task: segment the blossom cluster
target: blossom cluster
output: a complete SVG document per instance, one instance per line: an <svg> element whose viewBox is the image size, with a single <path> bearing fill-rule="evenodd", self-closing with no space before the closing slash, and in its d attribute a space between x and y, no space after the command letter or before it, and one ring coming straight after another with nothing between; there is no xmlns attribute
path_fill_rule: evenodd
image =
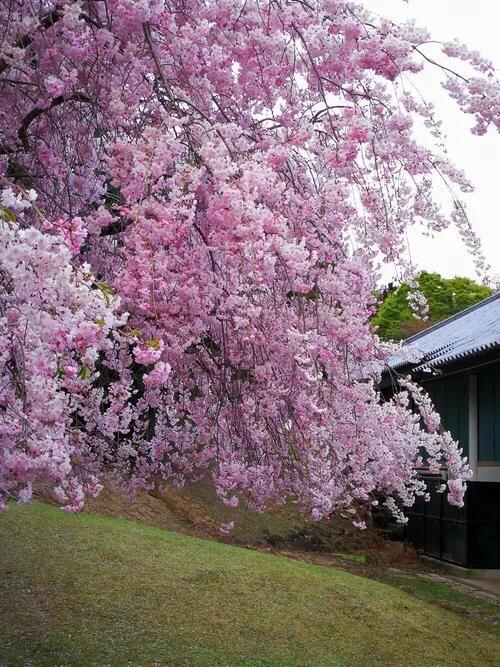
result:
<svg viewBox="0 0 500 667"><path fill-rule="evenodd" d="M89 266L72 267L69 250L55 237L46 234L32 226L22 226L4 214L13 209L4 209L0 227L0 424L0 475L1 503L10 495L25 500L31 495L33 481L39 479L49 481L60 501L67 502L69 508L80 508L84 492L97 492L99 487L95 475L79 474L75 468L78 456L77 447L71 434L77 425L74 403L86 384L100 352L107 348L109 332L121 323L122 316L116 314L118 300L108 304L99 290L93 290ZM29 200L16 198L17 210L21 212L30 206ZM2 201L11 205L9 192L3 192Z"/></svg>
<svg viewBox="0 0 500 667"><path fill-rule="evenodd" d="M469 468L448 435L422 426L405 390L392 400L382 401L377 385L389 354L371 325L379 260L401 262L408 228L417 222L432 232L456 223L471 252L480 258L480 249L462 209L443 212L432 197L435 174L466 195L472 186L434 143L441 135L434 109L408 90L407 79L430 63L425 54L426 30L374 17L359 4L347 0L174 2L68 0L57 2L5 2L0 11L5 27L0 48L0 176L5 187L2 229L0 482L5 492L26 500L33 482L49 480L64 504L78 509L86 492L97 492L97 480L109 474L129 492L155 484L159 477L182 485L187 478L210 474L220 499L232 506L242 501L259 510L292 497L316 519L342 510L361 526L358 508L386 494L388 507L397 515L425 488L417 475L421 449L426 447L433 462L448 468L450 499L460 505ZM475 71L472 79L455 78L446 68L444 85L461 110L473 116L478 134L498 126L498 87L485 60L456 43L443 46L443 55L463 61ZM429 129L430 145L418 143L413 129L417 118ZM36 208L25 203L32 188L37 190Z"/></svg>

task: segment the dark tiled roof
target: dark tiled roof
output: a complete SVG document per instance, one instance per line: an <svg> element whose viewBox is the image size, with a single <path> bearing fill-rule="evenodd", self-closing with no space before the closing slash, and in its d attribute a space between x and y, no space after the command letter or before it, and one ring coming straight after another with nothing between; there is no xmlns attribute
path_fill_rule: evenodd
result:
<svg viewBox="0 0 500 667"><path fill-rule="evenodd" d="M404 341L403 347L411 347L417 354L421 355L420 361L416 363L414 370L423 370L442 366L448 363L486 351L500 346L500 292L421 332ZM403 356L392 358L390 365L393 369L408 365L408 361Z"/></svg>

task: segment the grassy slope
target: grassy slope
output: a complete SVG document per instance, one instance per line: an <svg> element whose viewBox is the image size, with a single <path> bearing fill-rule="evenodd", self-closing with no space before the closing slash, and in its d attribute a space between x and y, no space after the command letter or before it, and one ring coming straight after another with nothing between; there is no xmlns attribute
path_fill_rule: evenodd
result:
<svg viewBox="0 0 500 667"><path fill-rule="evenodd" d="M128 521L84 514L77 516L66 515L56 508L34 502L31 506L14 507L0 516L0 665L275 665L441 665L498 665L500 642L493 629L418 600L396 588L344 572L187 536Z"/></svg>
<svg viewBox="0 0 500 667"><path fill-rule="evenodd" d="M242 503L236 508L225 506L217 497L210 481L204 480L189 484L179 490L170 485L164 492L155 491L153 495L139 491L133 500L126 500L108 485L97 498L87 498L84 510L92 514L135 520L171 530L197 536L214 538L235 545L290 544L300 548L308 544L303 538L313 538L322 551L340 552L364 551L383 541L371 530L364 531L354 528L351 521L337 516L331 521L311 522L294 503L273 507L269 512L259 513L246 508ZM218 525L233 521L235 525L228 536L221 538Z"/></svg>
<svg viewBox="0 0 500 667"><path fill-rule="evenodd" d="M303 520L296 509L284 508L276 508L272 513L259 513L247 510L242 506L235 508L225 506L217 497L211 484L206 481L186 484L181 490L170 486L166 492L156 492L154 496L140 491L132 501L125 499L107 485L97 498L87 497L85 510L93 514L136 520L171 530L204 536L220 536L218 526L224 522L235 521L235 527L230 536L231 541L239 543L249 543L262 542L266 533L285 534L292 529Z"/></svg>

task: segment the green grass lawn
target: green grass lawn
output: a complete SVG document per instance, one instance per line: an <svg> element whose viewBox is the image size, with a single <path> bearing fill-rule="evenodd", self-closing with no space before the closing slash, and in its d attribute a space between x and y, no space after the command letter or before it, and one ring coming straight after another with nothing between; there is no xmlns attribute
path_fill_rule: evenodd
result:
<svg viewBox="0 0 500 667"><path fill-rule="evenodd" d="M493 628L414 597L395 587L337 570L182 535L135 522L86 514L71 516L52 506L34 503L26 507L13 507L0 515L0 665L166 665L356 665L478 666L499 664L500 638Z"/></svg>

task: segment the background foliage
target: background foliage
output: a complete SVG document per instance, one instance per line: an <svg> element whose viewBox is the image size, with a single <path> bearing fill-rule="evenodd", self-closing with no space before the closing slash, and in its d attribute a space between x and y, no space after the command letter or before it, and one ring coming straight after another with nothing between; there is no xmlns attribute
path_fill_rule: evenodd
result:
<svg viewBox="0 0 500 667"><path fill-rule="evenodd" d="M429 315L427 320L419 320L414 317L408 301L410 290L408 283L403 283L394 291L388 294L380 305L372 322L378 327L378 335L385 340L393 339L398 340L405 338L421 331L436 323L453 315L491 295L492 291L489 287L479 284L466 277L457 276L449 279L443 278L440 274L422 271L417 280L418 290L423 293L426 298L429 308Z"/></svg>

